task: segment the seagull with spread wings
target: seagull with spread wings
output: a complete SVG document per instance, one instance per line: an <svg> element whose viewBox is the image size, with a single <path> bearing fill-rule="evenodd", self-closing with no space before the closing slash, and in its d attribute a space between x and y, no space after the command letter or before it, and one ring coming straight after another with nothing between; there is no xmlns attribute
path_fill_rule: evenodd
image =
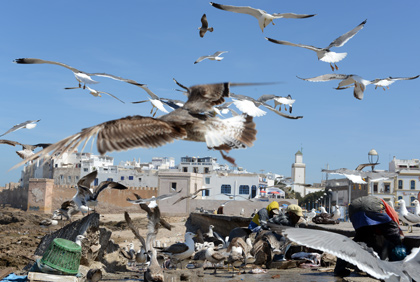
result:
<svg viewBox="0 0 420 282"><path fill-rule="evenodd" d="M181 197L172 204L174 205L179 202L186 199L190 198L191 199L195 199L198 195L200 192L211 189L212 188L203 188L199 189L195 192L186 196L183 196Z"/></svg>
<svg viewBox="0 0 420 282"><path fill-rule="evenodd" d="M152 201L165 200L171 198L180 193L181 193L182 189L175 193L173 193L163 194L156 197L148 198L138 198L137 200L133 200L127 199L127 201L133 204L145 204Z"/></svg>
<svg viewBox="0 0 420 282"><path fill-rule="evenodd" d="M317 82L322 82L334 80L341 80L336 89L339 90L346 89L354 86L354 92L353 94L356 99L361 100L363 99L365 90L367 85L372 84L372 82L361 77L353 74L349 75L343 74L327 74L311 78L302 78L298 77L298 78L306 81Z"/></svg>
<svg viewBox="0 0 420 282"><path fill-rule="evenodd" d="M214 7L222 10L251 15L258 19L259 26L263 32L265 27L271 23L275 25L273 21L274 19L283 18L292 18L296 19L307 18L315 16L314 14L305 14L283 13L276 13L270 14L263 10L254 8L247 6L237 6L223 5L211 2L209 3Z"/></svg>
<svg viewBox="0 0 420 282"><path fill-rule="evenodd" d="M227 51L218 51L211 55L207 55L199 57L194 63L195 64L196 64L206 59L220 61L225 57L220 57L221 54L229 52Z"/></svg>
<svg viewBox="0 0 420 282"><path fill-rule="evenodd" d="M319 250L337 256L337 257L357 266L360 270L365 272L378 279L386 281L412 281L412 279L416 281L420 280L420 269L418 266L420 263L420 248L413 248L410 254L402 261L394 261L392 262L380 259L376 253L372 255L372 251L365 246L359 244L347 237L336 233L311 229L293 228L294 227L281 226L277 224L269 223L268 225L270 229L281 234L291 241L301 245Z"/></svg>
<svg viewBox="0 0 420 282"><path fill-rule="evenodd" d="M110 78L116 80L122 81L138 86L144 85L133 80L129 79L122 78L117 76L105 73L87 73L65 64L60 62L46 60L34 58L20 58L13 61L14 63L21 64L49 64L58 65L66 68L73 72L77 81L79 82L79 88L81 88L83 83L83 88L85 88L87 84L95 84L100 83L90 78L93 76L97 76Z"/></svg>
<svg viewBox="0 0 420 282"><path fill-rule="evenodd" d="M263 95L257 99L244 95L235 94L231 93L230 96L236 99L232 101L238 109L245 113L249 115L258 117L266 114L266 112L258 108L262 106L281 116L290 119L300 119L304 116L293 116L286 113L281 112L277 110L273 107L267 104L266 101L273 99L271 95Z"/></svg>
<svg viewBox="0 0 420 282"><path fill-rule="evenodd" d="M212 32L214 31L213 27L208 28L208 21L206 15L207 14L203 14L202 18L201 19L202 26L198 28L199 30L199 34L202 39L207 31Z"/></svg>
<svg viewBox="0 0 420 282"><path fill-rule="evenodd" d="M389 89L389 85L390 85L397 81L402 80L410 80L417 79L420 75L416 75L418 76L408 77L389 77L381 79L375 79L370 82L375 85L375 89L378 87L382 87L384 91L386 86L387 89Z"/></svg>
<svg viewBox="0 0 420 282"><path fill-rule="evenodd" d="M235 165L234 159L225 155L222 151L250 147L256 139L257 132L252 117L243 115L222 119L209 113L213 112L213 107L225 103L225 98L230 96L230 87L242 85L254 85L251 83L225 83L198 85L188 88L188 100L183 106L165 115L154 118L137 115L109 121L85 129L58 142L31 156L27 161L37 158L46 158L50 152L62 154L67 151L72 151L82 144L86 145L90 138L97 136L97 150L102 155L108 152L126 150L139 147L146 148L159 147L178 139L206 143L207 148L220 151L224 159ZM16 167L26 163L21 161Z"/></svg>
<svg viewBox="0 0 420 282"><path fill-rule="evenodd" d="M11 128L7 131L1 135L0 136L0 137L23 128L31 129L35 128L37 124L40 120L29 120L22 123L16 125Z"/></svg>
<svg viewBox="0 0 420 282"><path fill-rule="evenodd" d="M90 184L94 181L97 176L97 169L96 171L91 172L80 179L77 184L77 191L75 195L74 195L72 199L79 209L83 213L91 210L91 207L95 207L98 203L97 199L100 192L109 187L109 188L123 190L127 189L127 187L123 185L116 182L110 181L102 181L94 190L90 188Z"/></svg>
<svg viewBox="0 0 420 282"><path fill-rule="evenodd" d="M52 144L48 143L41 143L33 145L18 143L20 142L2 139L1 141L0 139L0 144L5 144L13 146L19 145L22 146L22 150L16 151L17 155L23 159L25 159L33 155L36 148L39 147L45 148Z"/></svg>
<svg viewBox="0 0 420 282"><path fill-rule="evenodd" d="M109 95L109 96L114 98L123 103L125 103L125 102L121 100L114 95L110 93L93 89L86 85L86 90L87 88L89 92L92 96L97 97L102 97L101 93L102 94L104 94ZM76 89L80 89L80 87L67 87L63 89L67 90Z"/></svg>
<svg viewBox="0 0 420 282"><path fill-rule="evenodd" d="M297 44L286 41L282 41L269 38L265 37L268 41L279 44L286 45L308 49L316 52L318 59L324 62L330 63L331 71L338 70L336 63L347 57L347 53L338 53L330 51L331 48L336 47L340 47L342 46L359 32L363 28L366 20L360 24L356 27L350 31L342 35L329 44L329 46L322 48L311 46L312 45Z"/></svg>

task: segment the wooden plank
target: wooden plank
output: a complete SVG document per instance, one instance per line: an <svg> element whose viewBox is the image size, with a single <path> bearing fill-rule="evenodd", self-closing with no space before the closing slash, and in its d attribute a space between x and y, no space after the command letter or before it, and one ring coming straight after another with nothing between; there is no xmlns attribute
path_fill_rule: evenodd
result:
<svg viewBox="0 0 420 282"><path fill-rule="evenodd" d="M58 282L56 281L65 282L79 282L79 278L75 277L76 276L56 275L43 273L37 272L29 272L28 275L28 281L35 282L39 281L50 282Z"/></svg>

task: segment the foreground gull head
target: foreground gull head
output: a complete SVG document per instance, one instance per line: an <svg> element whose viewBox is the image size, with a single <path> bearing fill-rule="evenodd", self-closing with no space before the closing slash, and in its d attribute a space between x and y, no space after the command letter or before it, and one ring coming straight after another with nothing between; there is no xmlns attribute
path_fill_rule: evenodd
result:
<svg viewBox="0 0 420 282"><path fill-rule="evenodd" d="M304 14L284 13L279 13L269 14L265 11L260 9L256 9L248 6L237 6L223 5L211 2L209 3L214 7L222 10L251 15L258 19L259 26L263 33L265 27L270 23L274 24L273 20L280 18L296 18L294 19L306 18L315 16L314 14L308 15Z"/></svg>
<svg viewBox="0 0 420 282"><path fill-rule="evenodd" d="M153 148L162 146L175 140L185 140L206 143L207 148L220 151L223 157L234 164L234 160L224 155L222 151L250 147L256 139L257 132L252 117L246 115L242 115L224 119L212 115L213 107L225 103L225 98L230 96L230 87L242 85L252 85L252 83L238 84L226 82L214 84L197 85L188 88L188 100L183 106L167 114L155 118L136 115L109 121L87 128L56 143L35 154L26 160L29 161L39 157L45 158L50 152L62 154L67 151L75 150L80 144L84 144L82 150L90 138L97 136L97 150L102 155L108 152L126 150L134 148ZM26 163L21 161L16 167Z"/></svg>
<svg viewBox="0 0 420 282"><path fill-rule="evenodd" d="M22 123L18 124L14 126L10 129L1 135L0 136L0 137L23 128L31 129L36 127L37 124L35 124L41 120L29 120Z"/></svg>
<svg viewBox="0 0 420 282"><path fill-rule="evenodd" d="M382 87L384 91L385 89L385 87L389 89L389 85L393 84L395 81L402 80L412 80L418 78L420 75L416 75L418 76L408 77L391 77L380 79L375 79L370 82L375 85L375 89L378 87Z"/></svg>
<svg viewBox="0 0 420 282"><path fill-rule="evenodd" d="M206 59L220 61L225 57L220 57L221 54L229 52L227 51L218 51L211 55L202 56L197 59L194 63L195 64L196 64Z"/></svg>
<svg viewBox="0 0 420 282"><path fill-rule="evenodd" d="M280 233L288 239L298 244L323 251L329 253L357 266L360 270L365 272L378 279L386 281L411 281L411 278L419 282L420 276L420 269L418 266L420 262L420 255L419 248L413 248L411 254L406 257L403 261L396 261L394 262L384 261L379 258L374 256L362 246L345 236L336 233L311 229L293 228L292 227L280 226L276 224L269 223L269 227L274 231Z"/></svg>
<svg viewBox="0 0 420 282"><path fill-rule="evenodd" d="M90 77L94 76L98 76L105 77L126 82L134 85L139 86L144 85L132 80L123 78L109 74L105 73L87 73L67 65L63 63L34 58L20 58L13 61L14 63L21 64L49 64L58 65L66 68L72 71L76 79L79 83L79 88L81 88L83 83L83 88L85 88L87 84L96 84L100 82L95 81Z"/></svg>
<svg viewBox="0 0 420 282"><path fill-rule="evenodd" d="M349 75L341 74L327 74L311 78L302 78L298 77L298 78L306 81L317 82L322 82L334 80L341 80L341 81L336 89L339 90L345 89L349 87L354 86L354 92L353 94L356 99L361 100L363 99L364 93L366 86L372 83L372 82L361 77L353 74Z"/></svg>
<svg viewBox="0 0 420 282"><path fill-rule="evenodd" d="M339 47L343 46L346 42L356 35L364 26L367 20L365 20L355 28L339 37L332 42L328 46L324 48L320 48L309 45L297 44L286 41L282 41L269 38L265 37L268 41L279 44L292 46L304 48L315 51L318 57L318 60L329 63L332 71L339 69L335 63L341 61L343 59L347 56L347 53L336 53L329 50L333 47ZM333 68L332 63L334 63L334 67Z"/></svg>
<svg viewBox="0 0 420 282"><path fill-rule="evenodd" d="M407 211L405 200L401 199L396 202L396 203L400 205L398 212L399 219L404 223L408 225L408 228L407 230L410 234L412 231L413 225L415 225L420 224L420 216L416 215ZM411 228L411 232L410 230Z"/></svg>
<svg viewBox="0 0 420 282"><path fill-rule="evenodd" d="M213 27L208 28L208 23L207 19L206 14L203 14L202 18L201 19L202 26L198 28L199 30L199 34L202 39L207 31L212 32L214 31Z"/></svg>

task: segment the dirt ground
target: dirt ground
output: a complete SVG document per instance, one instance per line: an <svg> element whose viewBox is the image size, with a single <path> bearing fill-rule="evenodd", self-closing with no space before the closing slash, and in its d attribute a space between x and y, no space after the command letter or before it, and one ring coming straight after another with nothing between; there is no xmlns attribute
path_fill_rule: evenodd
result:
<svg viewBox="0 0 420 282"><path fill-rule="evenodd" d="M0 208L0 274L13 272L19 275L26 275L27 271L22 270L26 265L35 259L33 256L34 252L44 235L61 228L60 224L49 229L41 227L39 223L49 216L36 212L26 212L19 209L7 208ZM280 278L285 281L378 281L370 278L358 276L344 280L333 276L332 268L319 271L297 268L284 270L274 269L267 270L267 273L255 274L249 274L250 269L246 269L241 275L233 275L225 269L218 270L218 274L214 275L212 269L181 270L181 272L172 270L165 272L166 281L181 281L185 280L210 282L217 281L272 281ZM139 243L127 226L123 214L105 214L100 216L100 225L112 230L111 239L122 247L126 246L130 243L134 243L136 249L140 248ZM172 226L172 231L160 228L157 239L162 246L184 241L185 228L186 217L167 217L165 218ZM106 273L101 281L143 281L143 272L137 268L129 268L129 271L120 273ZM140 234L146 237L147 227L146 229L147 220L145 212L129 213L134 223L139 229ZM182 279L191 275L195 276L194 280ZM76 215L74 219L78 219L82 215Z"/></svg>

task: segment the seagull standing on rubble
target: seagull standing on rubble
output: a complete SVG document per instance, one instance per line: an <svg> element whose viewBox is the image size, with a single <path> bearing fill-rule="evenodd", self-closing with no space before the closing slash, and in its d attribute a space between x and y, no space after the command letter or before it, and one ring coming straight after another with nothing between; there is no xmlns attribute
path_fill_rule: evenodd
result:
<svg viewBox="0 0 420 282"><path fill-rule="evenodd" d="M413 229L412 230L413 225L420 224L420 217L412 213L408 212L405 201L402 199L401 199L396 202L397 203L400 205L400 209L398 211L398 215L400 220L408 225L408 229L407 229L409 233L412 233ZM411 232L410 230L411 228Z"/></svg>
<svg viewBox="0 0 420 282"><path fill-rule="evenodd" d="M50 152L62 154L67 151L74 151L80 144L84 143L84 147L90 138L97 136L97 149L101 156L108 152L126 150L139 147L148 148L159 147L179 139L198 142L206 142L207 148L220 151L223 158L235 165L235 160L221 151L250 147L256 139L256 133L255 124L252 117L246 115L242 115L224 119L208 114L213 112L213 107L225 103L225 97L229 97L230 87L242 85L256 85L252 83L226 83L198 85L188 88L188 100L183 106L167 114L155 118L136 115L106 122L84 129L80 132L70 136L46 148L27 159L28 162L38 157L45 158ZM16 164L16 168L27 161Z"/></svg>
<svg viewBox="0 0 420 282"><path fill-rule="evenodd" d="M297 44L286 41L282 41L269 38L265 37L268 41L279 44L292 46L299 47L315 51L318 57L318 60L329 63L332 70L333 71L338 69L337 65L335 64L343 59L347 56L347 53L336 53L329 50L333 47L340 47L342 46L359 32L363 28L366 20L360 24L356 27L350 31L339 37L332 42L328 46L324 48L320 48L309 45Z"/></svg>
<svg viewBox="0 0 420 282"><path fill-rule="evenodd" d="M259 26L263 33L265 27L271 23L275 25L273 21L274 19L283 18L292 18L296 19L307 18L315 16L314 14L307 15L307 14L282 13L276 13L270 14L263 10L254 8L247 6L237 6L223 5L211 2L209 3L214 7L222 10L251 15L252 16L258 19Z"/></svg>

